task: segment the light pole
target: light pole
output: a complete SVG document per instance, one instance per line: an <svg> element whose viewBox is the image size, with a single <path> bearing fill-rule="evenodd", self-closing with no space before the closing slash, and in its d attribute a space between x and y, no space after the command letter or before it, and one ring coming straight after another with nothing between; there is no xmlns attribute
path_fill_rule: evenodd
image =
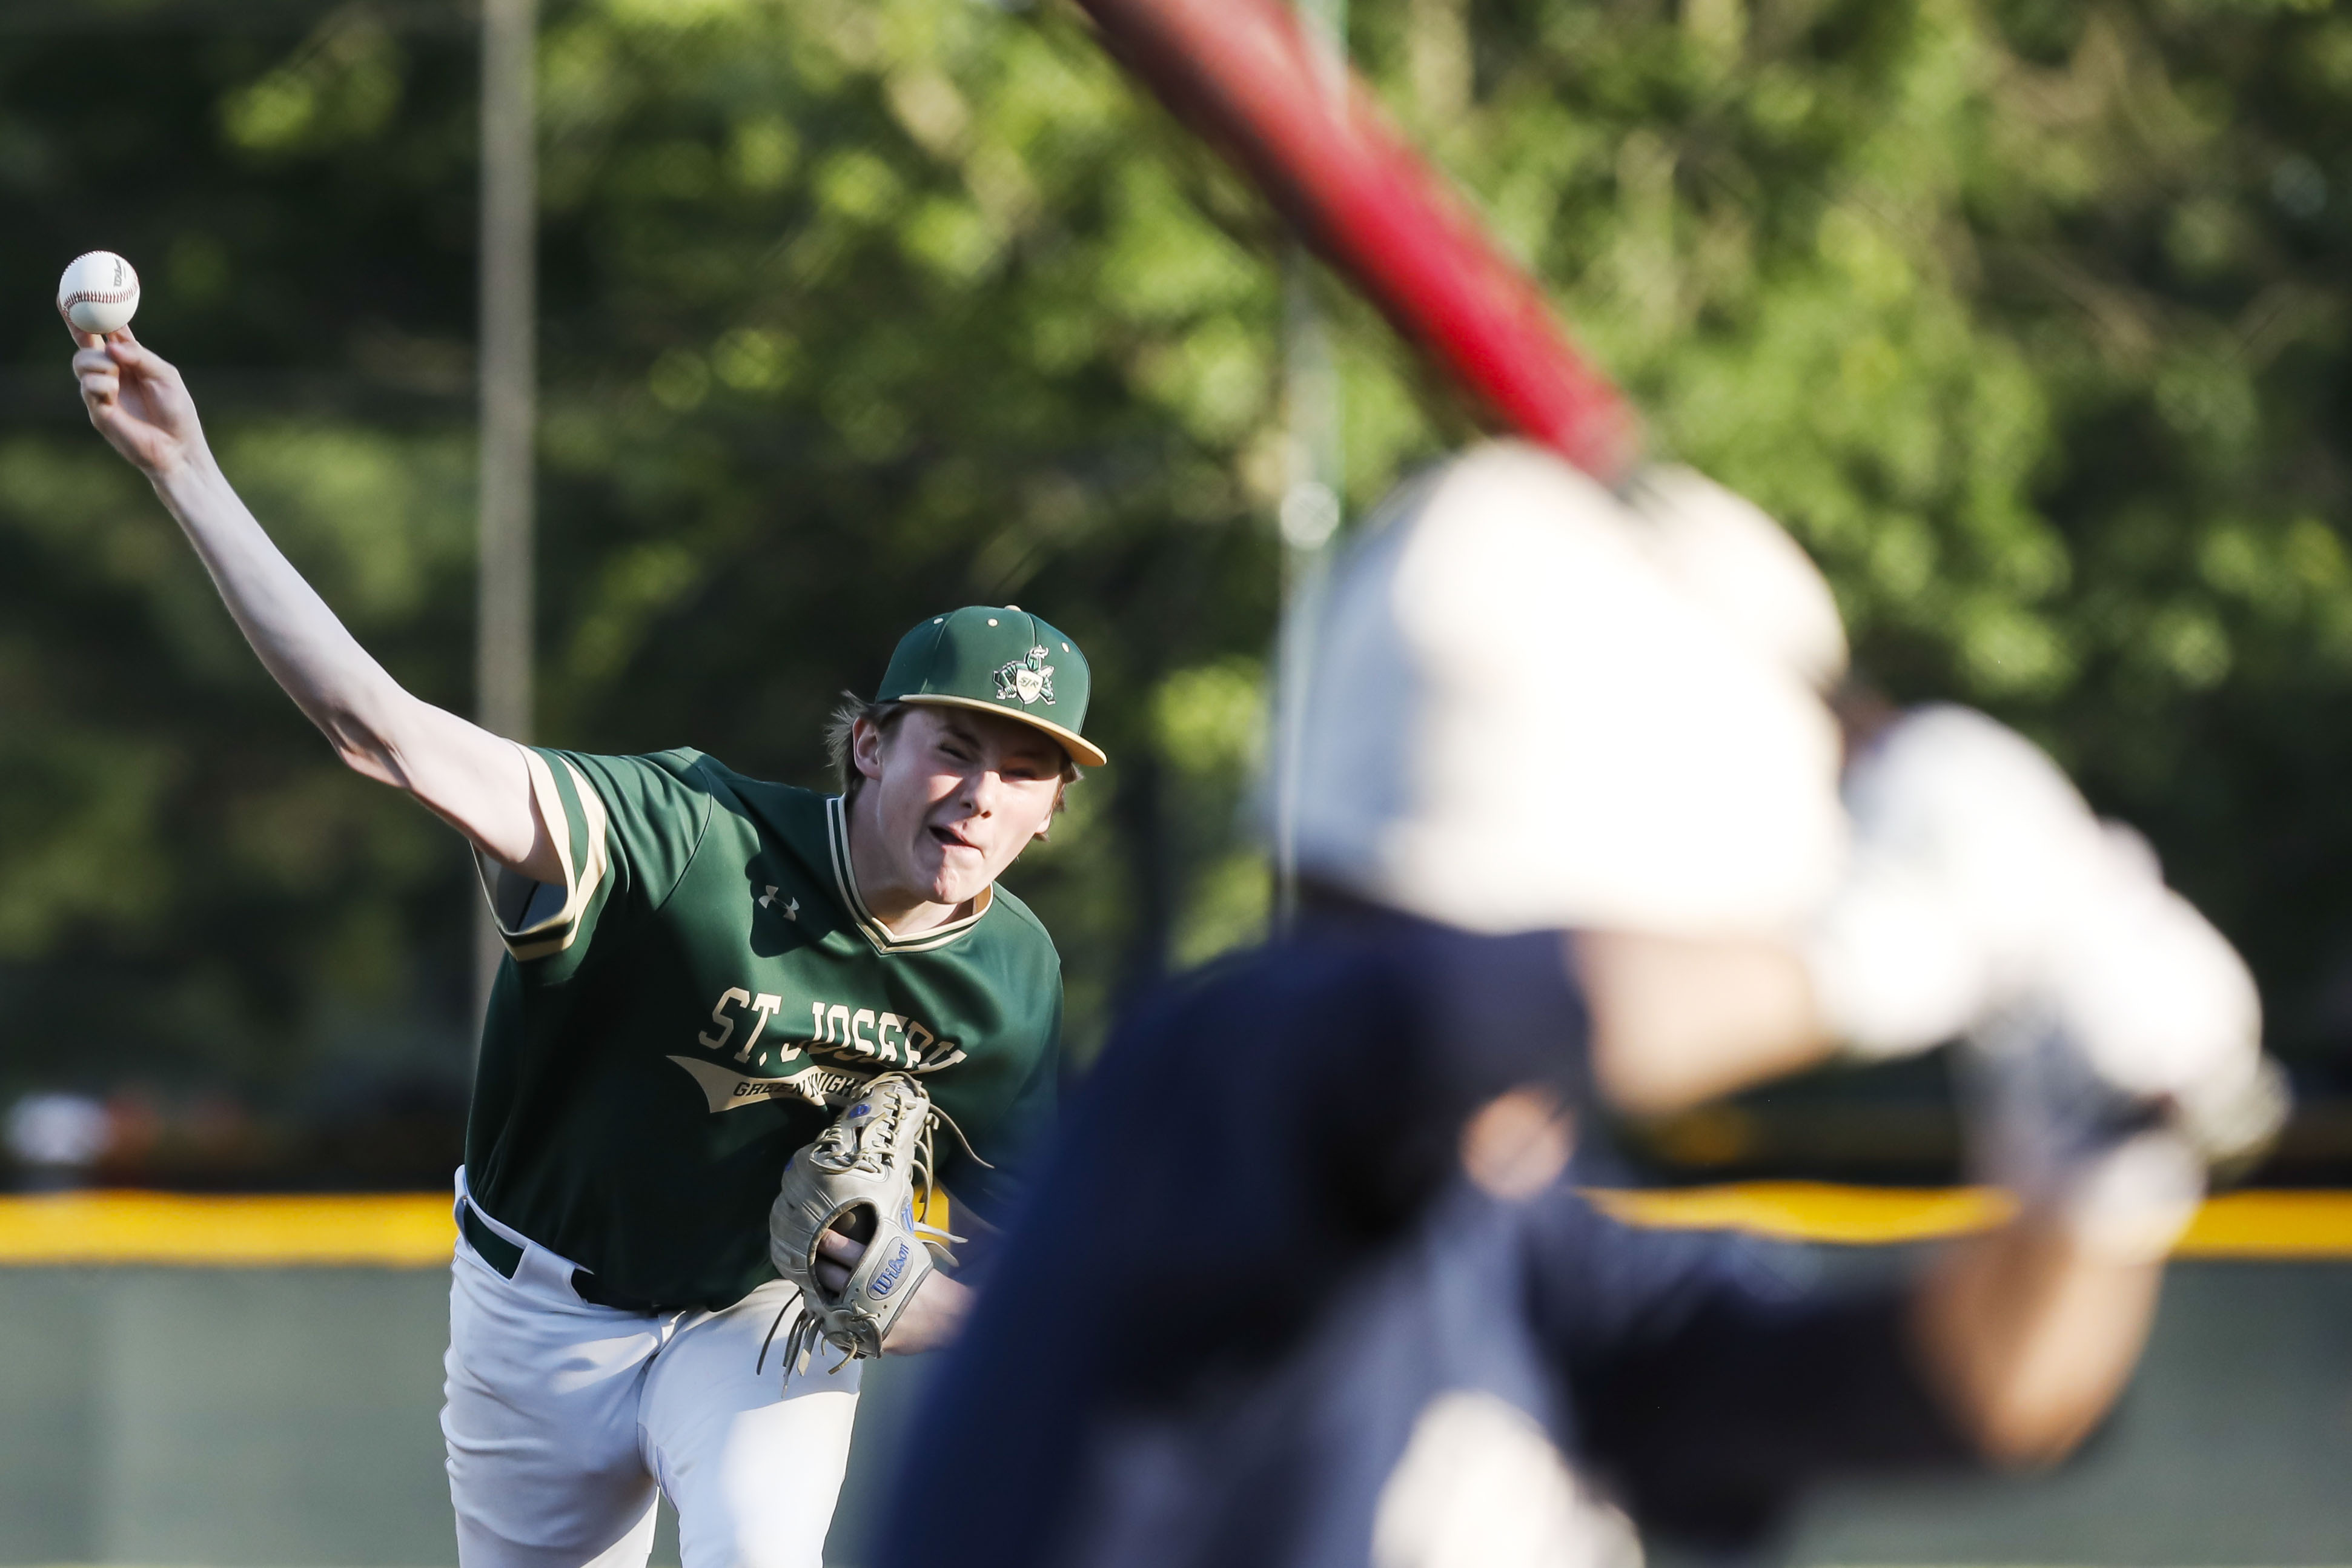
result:
<svg viewBox="0 0 2352 1568"><path fill-rule="evenodd" d="M1284 390L1287 429L1286 488L1277 514L1283 547L1283 633L1276 653L1272 793L1276 929L1287 929L1295 920L1297 902L1297 828L1303 718L1311 680L1311 638L1304 633L1318 606L1330 543L1343 517L1344 457L1342 387L1324 313L1314 296L1312 257L1295 241L1285 257ZM1345 0L1297 0L1302 27L1317 57L1320 85L1344 113L1349 86Z"/></svg>
<svg viewBox="0 0 2352 1568"><path fill-rule="evenodd" d="M533 697L533 504L536 357L535 310L536 213L535 80L536 0L483 0L482 35L478 361L480 409L478 533L477 716L484 727L521 743L531 737ZM477 918L477 1017L483 1013L503 950L487 906Z"/></svg>

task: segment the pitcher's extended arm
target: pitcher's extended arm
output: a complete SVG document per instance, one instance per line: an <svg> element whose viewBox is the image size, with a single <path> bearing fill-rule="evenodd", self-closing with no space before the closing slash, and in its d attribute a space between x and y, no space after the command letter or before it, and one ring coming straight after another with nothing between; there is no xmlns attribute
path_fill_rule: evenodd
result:
<svg viewBox="0 0 2352 1568"><path fill-rule="evenodd" d="M226 481L206 445L197 413L179 371L122 329L103 339L77 331L73 366L93 426L152 484L211 575L226 607L264 664L352 769L409 792L498 862L540 882L561 883L562 865L539 818L521 747L407 693L365 652L279 551Z"/></svg>

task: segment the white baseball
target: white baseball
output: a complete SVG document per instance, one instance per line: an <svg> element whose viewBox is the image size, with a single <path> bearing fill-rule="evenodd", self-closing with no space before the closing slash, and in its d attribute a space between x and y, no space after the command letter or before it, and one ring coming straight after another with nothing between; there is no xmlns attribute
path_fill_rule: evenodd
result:
<svg viewBox="0 0 2352 1568"><path fill-rule="evenodd" d="M58 306L61 315L78 330L101 335L120 329L130 322L141 299L139 277L127 260L110 252L94 251L79 256L65 270L58 283Z"/></svg>

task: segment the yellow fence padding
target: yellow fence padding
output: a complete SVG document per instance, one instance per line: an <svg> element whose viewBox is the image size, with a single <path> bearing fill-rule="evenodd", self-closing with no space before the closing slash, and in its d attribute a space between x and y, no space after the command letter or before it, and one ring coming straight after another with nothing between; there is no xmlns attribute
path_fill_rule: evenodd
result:
<svg viewBox="0 0 2352 1568"><path fill-rule="evenodd" d="M1797 1182L1763 1182L1697 1188L1590 1193L1602 1208L1631 1223L1670 1228L1737 1229L1789 1239L1849 1244L1890 1243L1932 1239L1987 1228L2008 1217L2012 1206L2005 1194L1992 1188L1878 1188ZM2174 1252L2179 1258L2311 1259L2352 1258L2352 1192L2331 1190L2254 1190L2223 1194L2207 1201Z"/></svg>
<svg viewBox="0 0 2352 1568"><path fill-rule="evenodd" d="M401 1268L446 1265L451 1256L455 1231L450 1193L299 1196L203 1196L128 1192L79 1193L0 1197L0 1264L158 1264L212 1266L370 1266Z"/></svg>
<svg viewBox="0 0 2352 1568"><path fill-rule="evenodd" d="M1874 1188L1806 1182L1768 1182L1681 1189L1591 1191L1587 1195L1610 1214L1628 1223L1664 1228L1736 1229L1778 1238L1843 1244L1876 1244L1923 1240L1987 1228L2006 1217L2011 1206L2005 1195L1990 1188Z"/></svg>
<svg viewBox="0 0 2352 1568"><path fill-rule="evenodd" d="M235 1267L366 1266L394 1268L437 1267L448 1262L455 1236L449 1195L201 1196L128 1192L0 1197L0 1266L133 1264ZM1736 1229L1781 1239L1838 1244L1881 1244L1933 1239L1988 1228L2011 1212L2007 1197L1990 1188L1880 1188L1799 1182L1763 1182L1695 1188L1591 1193L1600 1207L1628 1222L1662 1228ZM2352 1259L2352 1191L2255 1191L2222 1195L2206 1203L2175 1254L2184 1258Z"/></svg>

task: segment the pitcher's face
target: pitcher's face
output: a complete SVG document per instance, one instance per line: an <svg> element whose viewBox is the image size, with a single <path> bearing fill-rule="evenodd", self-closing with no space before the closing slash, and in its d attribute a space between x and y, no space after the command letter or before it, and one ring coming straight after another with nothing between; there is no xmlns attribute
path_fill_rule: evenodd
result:
<svg viewBox="0 0 2352 1568"><path fill-rule="evenodd" d="M1067 757L1055 740L1029 726L973 709L916 704L887 735L862 720L856 730L854 762L866 780L860 796L873 795L870 820L880 831L875 847L897 885L932 903L957 905L974 898L1048 827L1063 787Z"/></svg>

